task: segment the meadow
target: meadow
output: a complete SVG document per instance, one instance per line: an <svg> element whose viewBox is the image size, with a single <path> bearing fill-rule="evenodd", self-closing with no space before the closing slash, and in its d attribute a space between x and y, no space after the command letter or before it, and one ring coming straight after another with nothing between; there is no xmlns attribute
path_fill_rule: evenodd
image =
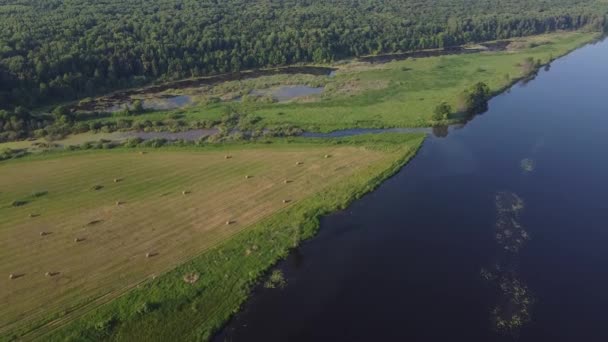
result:
<svg viewBox="0 0 608 342"><path fill-rule="evenodd" d="M0 246L1 270L6 276L0 279L2 325L0 331L2 339L43 337L48 340L96 340L100 338L162 340L179 333L186 339L208 337L244 300L250 287L268 267L302 239L313 235L319 215L343 207L351 200L368 191L393 172L414 154L423 139L422 135L379 135L335 140L299 139L266 143L237 143L187 148L127 149L62 152L35 155L0 163ZM180 329L185 323L198 329ZM156 324L162 316L163 326Z"/></svg>
<svg viewBox="0 0 608 342"><path fill-rule="evenodd" d="M122 117L138 120L163 120L176 115L189 122L220 120L223 114L229 111L248 114L259 118L258 127L286 124L294 125L308 131L327 132L340 129L361 128L417 127L459 122L467 119L458 111L460 95L469 87L479 82L485 82L493 93L501 92L518 80L530 75L530 70L524 65L527 58L543 65L597 38L598 33L576 32L559 32L550 34L515 39L505 51L486 51L477 53L405 59L400 61L397 54L392 62L375 64L354 60L338 62L328 66L338 69L332 77L304 75L277 75L239 81L232 81L211 87L188 89L169 89L164 95L190 95L199 104L178 110L153 112L134 117ZM245 101L232 100L248 93L254 89L264 89L279 85L296 85L325 86L323 94L283 103L271 103L267 98ZM446 102L452 106L452 114L448 120L438 122L433 119L433 111L441 102ZM209 100L224 98L219 102ZM96 119L104 122L108 119Z"/></svg>

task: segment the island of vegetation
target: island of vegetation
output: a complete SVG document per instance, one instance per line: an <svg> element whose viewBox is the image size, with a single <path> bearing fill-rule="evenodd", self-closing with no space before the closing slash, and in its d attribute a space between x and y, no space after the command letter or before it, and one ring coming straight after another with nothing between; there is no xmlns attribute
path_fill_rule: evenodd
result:
<svg viewBox="0 0 608 342"><path fill-rule="evenodd" d="M607 26L608 3L600 1L510 1L470 2L441 0L423 5L414 1L283 1L275 2L147 0L139 3L110 0L105 2L20 0L0 3L0 250L0 300L0 341L43 339L52 341L143 340L208 340L239 309L256 283L278 290L287 284L280 273L268 270L301 241L315 234L320 216L342 208L380 184L413 157L425 139L423 133L362 135L327 139L302 137L303 132L326 132L356 128L443 127L468 120L487 109L488 100L519 80L533 77L539 68L602 35Z"/></svg>

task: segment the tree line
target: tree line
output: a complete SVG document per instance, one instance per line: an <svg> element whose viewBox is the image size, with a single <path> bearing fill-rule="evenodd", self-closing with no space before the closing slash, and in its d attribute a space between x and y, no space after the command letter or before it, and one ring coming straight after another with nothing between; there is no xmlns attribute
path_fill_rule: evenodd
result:
<svg viewBox="0 0 608 342"><path fill-rule="evenodd" d="M422 2L415 0L221 0L149 0L133 1L111 0L0 0L0 107L15 109L18 105L30 107L91 96L122 88L140 85L159 80L167 80L303 62L323 63L346 57L444 47L468 43L536 34L559 30L572 30L586 27L596 30L606 29L608 4L598 0L527 0L435 0Z"/></svg>

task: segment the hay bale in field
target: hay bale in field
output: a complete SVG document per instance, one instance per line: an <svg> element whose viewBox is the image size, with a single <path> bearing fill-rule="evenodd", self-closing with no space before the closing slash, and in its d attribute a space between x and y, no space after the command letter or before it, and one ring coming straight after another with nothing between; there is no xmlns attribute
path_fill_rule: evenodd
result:
<svg viewBox="0 0 608 342"><path fill-rule="evenodd" d="M199 274L193 272L193 273L184 274L183 279L186 283L192 284L196 282L199 278Z"/></svg>
<svg viewBox="0 0 608 342"><path fill-rule="evenodd" d="M155 256L159 254L156 252L147 252L146 254L146 258L150 258Z"/></svg>
<svg viewBox="0 0 608 342"><path fill-rule="evenodd" d="M224 223L227 225L231 225L234 221L230 220L228 220Z"/></svg>
<svg viewBox="0 0 608 342"><path fill-rule="evenodd" d="M230 159L233 157L230 155L225 155L225 159Z"/></svg>
<svg viewBox="0 0 608 342"><path fill-rule="evenodd" d="M18 278L17 277L16 275L11 273L10 275L9 273L9 279L13 280L14 279Z"/></svg>
<svg viewBox="0 0 608 342"><path fill-rule="evenodd" d="M282 203L283 202L285 204L290 202L290 200L288 199L283 199Z"/></svg>
<svg viewBox="0 0 608 342"><path fill-rule="evenodd" d="M97 191L103 189L103 186L101 185L94 185L92 188L92 190Z"/></svg>
<svg viewBox="0 0 608 342"><path fill-rule="evenodd" d="M139 154L142 155L146 154L148 152L142 151L140 151Z"/></svg>
<svg viewBox="0 0 608 342"><path fill-rule="evenodd" d="M250 175L246 175L245 178L245 179L249 179L252 177Z"/></svg>
<svg viewBox="0 0 608 342"><path fill-rule="evenodd" d="M40 231L40 236L45 236L51 233L43 231L41 233Z"/></svg>
<svg viewBox="0 0 608 342"><path fill-rule="evenodd" d="M78 237L73 240L77 243L81 242L85 240L85 238L80 238Z"/></svg>
<svg viewBox="0 0 608 342"><path fill-rule="evenodd" d="M89 222L88 222L86 226L93 226L98 224L104 221L100 220L93 220Z"/></svg>
<svg viewBox="0 0 608 342"><path fill-rule="evenodd" d="M27 216L30 218L34 218L40 216L40 214L31 213Z"/></svg>
<svg viewBox="0 0 608 342"><path fill-rule="evenodd" d="M116 206L119 206L124 203L120 201L117 201L115 202Z"/></svg>
<svg viewBox="0 0 608 342"><path fill-rule="evenodd" d="M301 165L304 163L300 161L298 161L297 160L296 165Z"/></svg>
<svg viewBox="0 0 608 342"><path fill-rule="evenodd" d="M112 180L114 181L112 182L117 183L122 181L122 179L120 178L116 178Z"/></svg>
<svg viewBox="0 0 608 342"><path fill-rule="evenodd" d="M325 158L327 158L325 159L332 157L328 154L327 154L323 157Z"/></svg>
<svg viewBox="0 0 608 342"><path fill-rule="evenodd" d="M51 272L46 272L45 275L47 277L51 277L52 276Z"/></svg>
<svg viewBox="0 0 608 342"><path fill-rule="evenodd" d="M291 182L287 179L286 178L283 182L285 183L283 184L287 184Z"/></svg>
<svg viewBox="0 0 608 342"><path fill-rule="evenodd" d="M190 192L189 190L183 190L182 193L183 195L187 195L191 193Z"/></svg>

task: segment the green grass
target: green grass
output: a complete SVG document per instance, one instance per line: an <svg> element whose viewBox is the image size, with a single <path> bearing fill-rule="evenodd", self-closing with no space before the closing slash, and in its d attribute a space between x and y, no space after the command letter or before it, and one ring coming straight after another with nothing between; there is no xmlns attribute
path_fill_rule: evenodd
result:
<svg viewBox="0 0 608 342"><path fill-rule="evenodd" d="M545 35L517 39L522 41L520 49L501 52L486 52L471 54L411 59L378 65L372 65L354 61L337 65L338 71L335 78L296 75L292 76L279 75L241 82L230 82L213 88L208 92L218 95L223 93L243 93L257 87L267 87L278 84L313 84L326 86L326 91L320 100L268 104L227 102L198 106L170 112L153 112L137 117L138 120L160 120L173 113L181 113L187 121L220 119L226 107L230 106L241 112L252 114L261 117L260 127L285 123L298 126L306 130L326 132L334 130L353 128L410 127L428 126L434 123L431 116L435 107L444 100L456 108L458 97L465 89L478 82L486 82L493 92L500 92L525 75L519 64L529 57L547 63L598 37L598 33L574 32L562 32ZM461 116L453 115L452 121L462 120ZM532 42L541 44L530 48ZM184 89L184 94L193 91ZM181 93L177 89L173 94Z"/></svg>
<svg viewBox="0 0 608 342"><path fill-rule="evenodd" d="M0 212L5 220L0 224L2 269L7 275L10 267L25 267L24 278L0 280L8 305L4 306L2 316L16 325L2 328L2 339L13 338L55 340L97 340L107 338L115 340L196 340L208 338L245 300L251 287L268 268L300 241L315 234L319 215L344 207L352 200L371 190L413 156L423 139L423 135L376 135L333 140L307 139L275 140L271 143L257 144L234 143L200 148L161 148L142 155L131 149L104 151L57 152L29 156L0 164L2 187L0 203L26 197L32 201L20 207L1 207ZM224 225L226 215L219 215L221 222L214 229L213 209L235 211L236 224ZM199 279L192 284L184 281L184 276L196 274ZM12 320L24 312L20 307L28 308L28 319ZM254 190L267 187L253 182L269 183L269 192L258 193ZM50 226L53 234L42 237L37 232ZM149 250L161 252L147 261L143 255ZM64 272L51 278L43 276L45 271ZM95 192L89 188L101 183L105 187ZM125 200L125 207L113 205L116 200ZM86 237L85 241L76 244L74 237ZM101 222L91 226L86 223L100 218ZM26 215L33 212L41 216L32 218ZM280 202L284 197L292 200L287 204ZM167 241L164 247L157 245L158 241ZM123 179L115 184L112 180L118 177ZM192 192L181 195L182 188ZM294 181L285 185L283 179ZM245 174L254 176L247 180Z"/></svg>

